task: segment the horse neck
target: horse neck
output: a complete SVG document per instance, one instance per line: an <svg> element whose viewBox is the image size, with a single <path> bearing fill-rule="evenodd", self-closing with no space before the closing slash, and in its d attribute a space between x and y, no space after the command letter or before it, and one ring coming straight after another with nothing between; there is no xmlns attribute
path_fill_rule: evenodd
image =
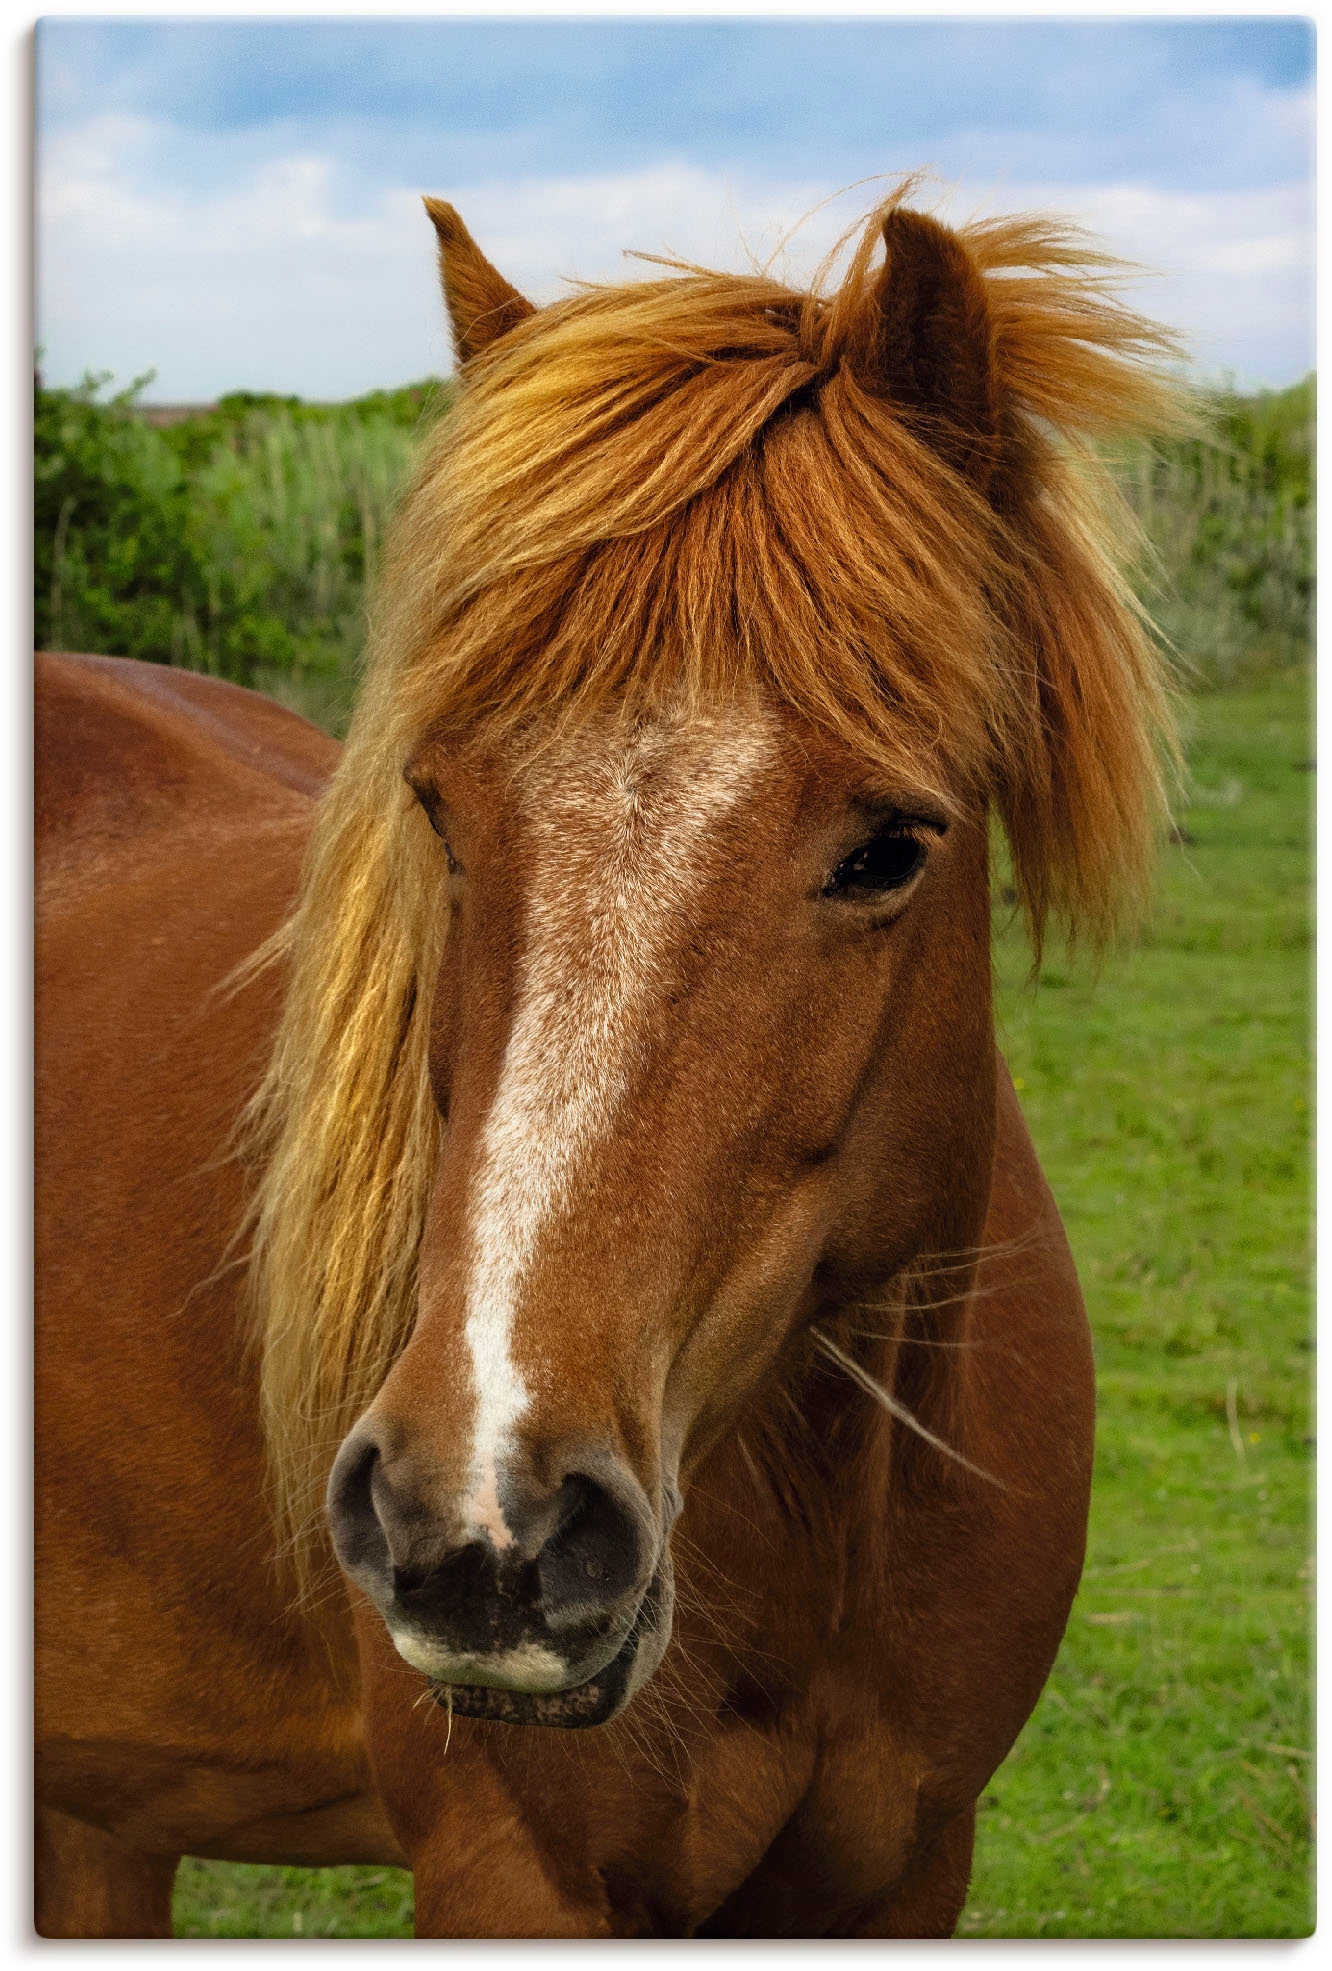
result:
<svg viewBox="0 0 1332 1971"><path fill-rule="evenodd" d="M727 1655L744 1665L753 1644L761 1683L770 1688L774 1661L791 1667L798 1687L801 1662L816 1660L841 1622L850 1578L881 1545L903 1492L942 1491L967 1477L892 1413L889 1404L905 1409L934 1437L953 1444L964 1432L974 1257L921 1263L868 1303L856 1298L828 1307L799 1335L740 1421L711 1452L695 1478L677 1546L677 1567L694 1620L720 1639Z"/></svg>

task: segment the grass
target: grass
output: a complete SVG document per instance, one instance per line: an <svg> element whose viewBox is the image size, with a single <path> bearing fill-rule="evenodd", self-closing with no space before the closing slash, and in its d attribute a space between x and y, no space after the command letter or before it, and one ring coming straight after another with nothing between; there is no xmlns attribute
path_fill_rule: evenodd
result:
<svg viewBox="0 0 1332 1971"><path fill-rule="evenodd" d="M175 1886L174 1917L177 1936L188 1938L231 1938L375 1939L412 1937L412 1876L404 1870L378 1867L343 1867L316 1869L209 1862L188 1858L182 1862Z"/></svg>
<svg viewBox="0 0 1332 1971"><path fill-rule="evenodd" d="M1291 679L1196 701L1192 801L1183 818L1184 842L1169 848L1150 927L1095 980L1053 966L1034 990L1023 982L1025 956L1011 931L998 943L1003 1041L1076 1253L1096 1339L1101 1416L1088 1565L1056 1670L1022 1741L984 1798L972 1893L959 1933L971 1936L1291 1937L1310 1931L1312 1512L1310 1261L1310 732L1307 684Z"/></svg>
<svg viewBox="0 0 1332 1971"><path fill-rule="evenodd" d="M1035 988L1016 927L1001 923L996 948L1002 1040L1075 1249L1096 1337L1100 1399L1097 1470L1087 1571L1057 1666L1029 1726L982 1801L972 1894L958 1930L965 1937L1294 1937L1312 1929L1310 1842L1312 1554L1309 1107L1311 729L1305 672L1249 690L1204 695L1192 705L1192 795L1165 860L1149 927L1093 975L1053 959ZM269 1869L187 1861L179 1877L175 1915L181 1936L410 1936L410 1879L397 1871Z"/></svg>

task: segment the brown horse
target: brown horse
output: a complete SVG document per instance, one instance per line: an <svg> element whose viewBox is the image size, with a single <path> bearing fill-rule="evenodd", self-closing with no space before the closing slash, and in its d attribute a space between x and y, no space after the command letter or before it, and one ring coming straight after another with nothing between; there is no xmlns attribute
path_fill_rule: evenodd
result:
<svg viewBox="0 0 1332 1971"><path fill-rule="evenodd" d="M1072 1262L992 1033L989 821L1000 818L1036 944L1050 913L1101 933L1154 839L1163 715L1155 655L1117 573L1087 437L1170 418L1164 336L1114 302L1097 259L1052 225L1011 219L952 232L896 200L880 210L829 293L683 268L535 310L486 263L449 206L431 204L463 381L402 507L358 712L345 751L259 698L202 678L101 658L48 657L40 667L38 1927L46 1936L163 1935L179 1854L304 1863L408 1862L422 1935L944 1936L968 1884L976 1800L1039 1696L1081 1569L1093 1434L1091 1348Z"/></svg>

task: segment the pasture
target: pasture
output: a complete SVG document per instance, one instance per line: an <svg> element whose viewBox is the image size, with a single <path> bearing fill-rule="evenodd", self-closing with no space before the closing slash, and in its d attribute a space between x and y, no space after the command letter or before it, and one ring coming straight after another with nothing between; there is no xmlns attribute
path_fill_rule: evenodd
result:
<svg viewBox="0 0 1332 1971"><path fill-rule="evenodd" d="M958 1933L970 1937L1269 1937L1306 1935L1313 1920L1310 1852L1312 1540L1309 1112L1311 737L1308 677L1300 670L1243 690L1206 691L1189 706L1191 789L1179 812L1183 841L1166 846L1150 921L1099 969L1052 951L1039 984L1029 983L1026 950L1001 901L995 909L1001 1036L1075 1250L1096 1338L1101 1409L1088 1567L1058 1664L1034 1716L983 1800L971 1896ZM272 1869L186 1861L177 1880L176 1927L185 1937L410 1936L411 1880L397 1871Z"/></svg>
<svg viewBox="0 0 1332 1971"><path fill-rule="evenodd" d="M1251 691L1206 696L1193 704L1192 799L1181 815L1184 841L1166 849L1152 921L1140 940L1107 963L1099 980L1053 961L1035 990L1025 984L1025 952L1012 932L1000 938L1001 1036L1074 1247L1096 1339L1100 1416L1088 1564L1057 1667L1032 1720L984 1799L972 1892L960 1935L1288 1937L1310 1929L1312 1525L1309 1112L1311 728L1306 684L1288 679Z"/></svg>

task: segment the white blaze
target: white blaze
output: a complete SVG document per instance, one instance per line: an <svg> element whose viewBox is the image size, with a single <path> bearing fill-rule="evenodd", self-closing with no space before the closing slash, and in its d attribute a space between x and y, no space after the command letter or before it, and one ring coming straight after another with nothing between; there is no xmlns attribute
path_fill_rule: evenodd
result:
<svg viewBox="0 0 1332 1971"><path fill-rule="evenodd" d="M691 923L690 904L709 867L709 841L718 820L741 800L773 753L766 719L747 718L688 725L653 722L629 737L583 736L524 777L522 796L533 854L525 879L528 898L516 1009L472 1192L472 1262L465 1331L473 1363L476 1405L467 1520L502 1549L513 1543L499 1497L499 1474L529 1394L512 1352L514 1316L544 1231L565 1207L587 1153L607 1137L630 1086L635 1044L673 942Z"/></svg>

